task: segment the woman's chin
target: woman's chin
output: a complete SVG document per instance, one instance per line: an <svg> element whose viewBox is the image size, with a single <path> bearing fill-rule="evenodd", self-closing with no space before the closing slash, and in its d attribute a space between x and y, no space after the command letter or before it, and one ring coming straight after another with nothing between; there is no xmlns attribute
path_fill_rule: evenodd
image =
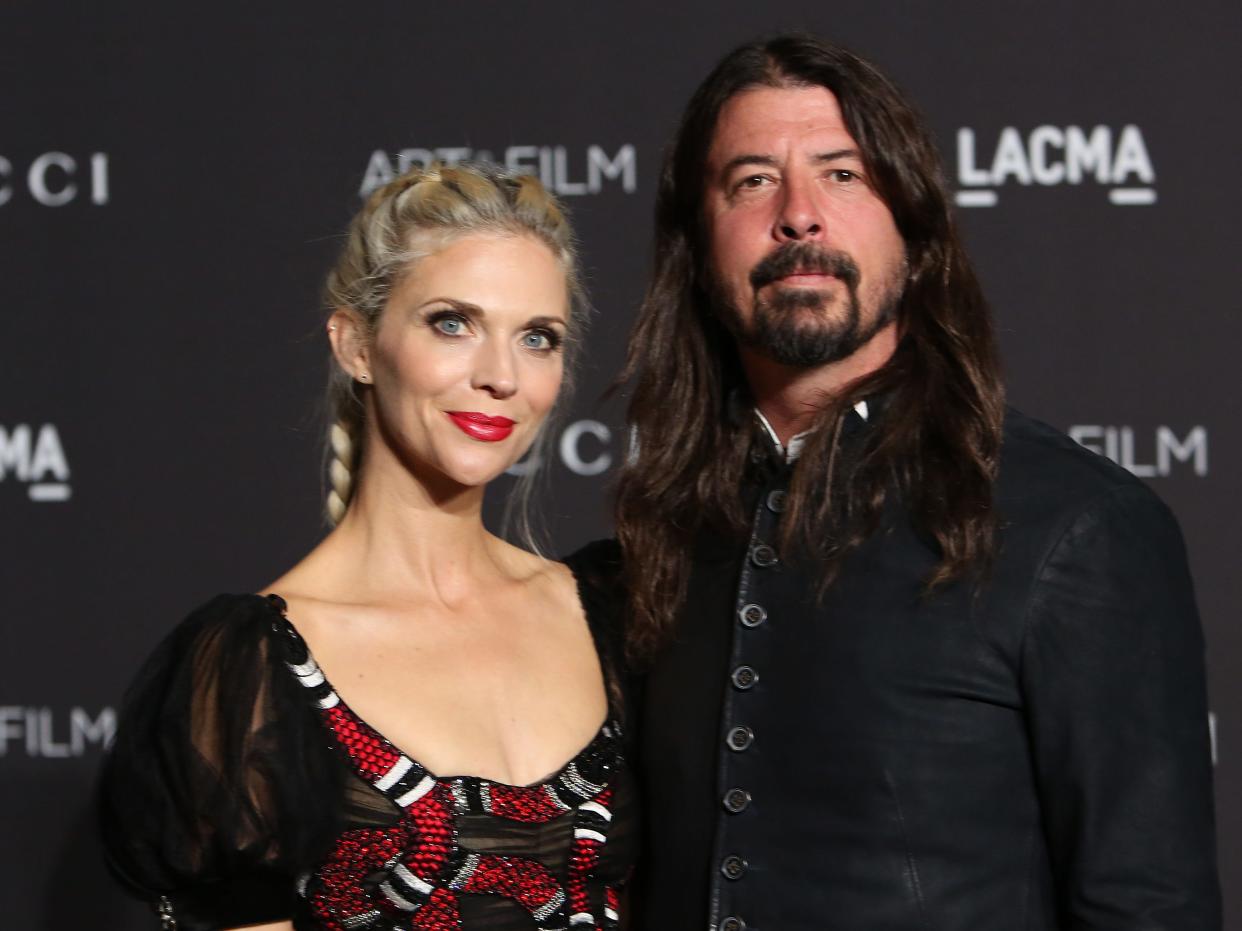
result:
<svg viewBox="0 0 1242 931"><path fill-rule="evenodd" d="M474 488L486 486L504 474L518 460L510 455L487 455L487 456L456 457L454 461L442 462L441 467L442 474L450 481L465 488Z"/></svg>

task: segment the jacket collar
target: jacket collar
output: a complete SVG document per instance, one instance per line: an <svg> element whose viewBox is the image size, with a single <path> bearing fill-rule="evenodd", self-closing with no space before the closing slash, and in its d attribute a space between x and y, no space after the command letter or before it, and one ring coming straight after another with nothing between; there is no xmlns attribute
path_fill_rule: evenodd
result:
<svg viewBox="0 0 1242 931"><path fill-rule="evenodd" d="M814 430L806 430L791 437L787 444L782 444L767 418L758 408L754 408L753 413L761 428L761 434L767 440L769 454L785 465L791 465L798 459L807 440ZM870 406L866 398L855 405L844 428L849 432L869 422Z"/></svg>

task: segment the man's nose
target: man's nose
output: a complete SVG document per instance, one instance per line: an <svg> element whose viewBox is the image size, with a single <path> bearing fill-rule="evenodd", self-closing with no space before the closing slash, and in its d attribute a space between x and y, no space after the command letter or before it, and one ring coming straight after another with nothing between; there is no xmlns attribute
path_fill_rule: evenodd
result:
<svg viewBox="0 0 1242 931"><path fill-rule="evenodd" d="M779 241L798 241L817 240L823 238L825 231L824 219L816 198L813 184L805 179L787 179L783 188L774 234Z"/></svg>

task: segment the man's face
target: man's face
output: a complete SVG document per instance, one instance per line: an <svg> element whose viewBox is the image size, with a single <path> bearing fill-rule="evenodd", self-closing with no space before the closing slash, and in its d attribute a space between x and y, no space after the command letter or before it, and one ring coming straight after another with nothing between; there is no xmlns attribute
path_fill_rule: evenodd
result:
<svg viewBox="0 0 1242 931"><path fill-rule="evenodd" d="M711 284L718 310L741 345L787 366L813 367L845 359L893 323L906 276L906 248L888 208L873 188L858 147L846 127L835 95L823 87L752 88L733 97L722 108L708 156L704 206L710 249Z"/></svg>

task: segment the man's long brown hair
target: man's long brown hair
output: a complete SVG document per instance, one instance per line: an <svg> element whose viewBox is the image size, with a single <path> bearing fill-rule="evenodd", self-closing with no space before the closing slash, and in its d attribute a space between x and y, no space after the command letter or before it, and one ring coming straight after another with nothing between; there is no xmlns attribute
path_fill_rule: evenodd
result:
<svg viewBox="0 0 1242 931"><path fill-rule="evenodd" d="M886 365L826 400L794 471L782 520L782 547L819 562L821 589L829 587L843 559L876 531L885 502L894 494L904 502L917 530L939 550L939 562L925 581L928 590L986 571L995 540L992 486L999 455L1004 396L989 310L955 229L938 154L920 117L890 81L860 57L810 36L788 35L744 45L727 56L694 93L664 161L657 197L654 273L634 328L622 380L632 392L628 415L634 449L618 480L616 518L630 596L629 649L637 657L651 652L665 639L685 598L695 537L704 533L742 534L747 522L739 492L754 431L745 379L733 339L711 306L710 265L703 207L707 157L721 108L736 94L754 87L825 87L834 94L877 193L888 207L905 242L909 270L897 312L898 346ZM885 399L858 453L838 457L844 413L867 397Z"/></svg>

